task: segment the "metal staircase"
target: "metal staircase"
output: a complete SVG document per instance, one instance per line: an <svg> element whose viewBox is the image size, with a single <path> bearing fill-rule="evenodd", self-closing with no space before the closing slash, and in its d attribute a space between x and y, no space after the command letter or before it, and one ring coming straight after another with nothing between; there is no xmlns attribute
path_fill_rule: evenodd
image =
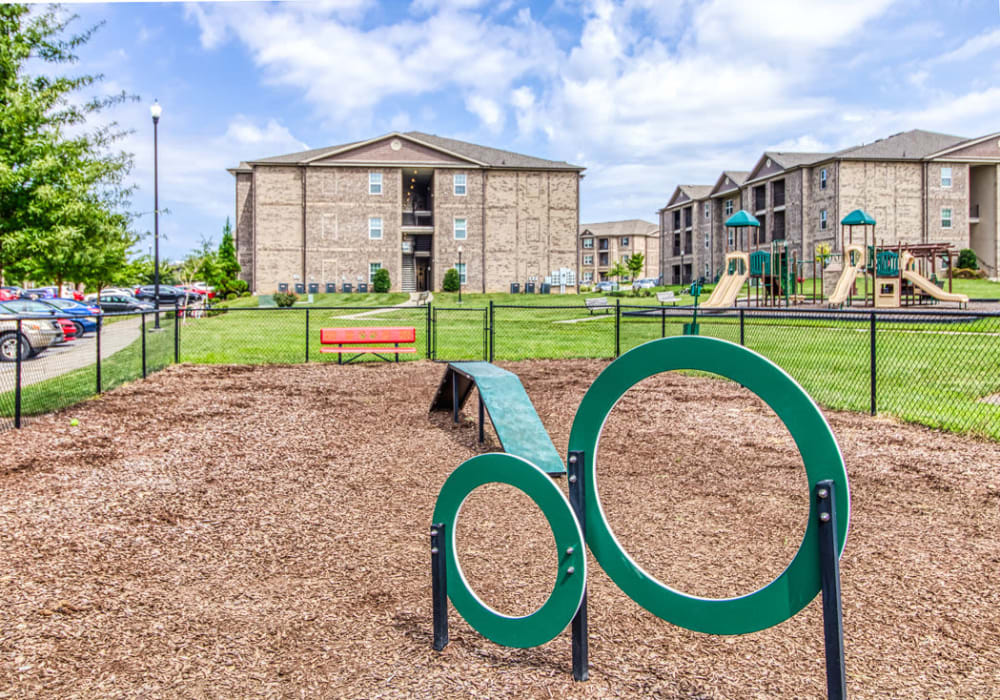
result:
<svg viewBox="0 0 1000 700"><path fill-rule="evenodd" d="M412 255L402 255L401 291L406 292L416 292L414 260Z"/></svg>

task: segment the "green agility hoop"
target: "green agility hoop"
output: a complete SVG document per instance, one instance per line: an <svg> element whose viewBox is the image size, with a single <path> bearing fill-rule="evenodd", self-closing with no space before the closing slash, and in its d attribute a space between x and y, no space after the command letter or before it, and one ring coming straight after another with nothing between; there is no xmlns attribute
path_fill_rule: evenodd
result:
<svg viewBox="0 0 1000 700"><path fill-rule="evenodd" d="M433 522L445 524L445 556L447 571L447 593L458 612L479 633L497 643L507 646L524 648L540 645L552 639L566 628L579 608L584 595L586 579L586 558L583 534L566 497L545 472L528 460L505 453L490 453L475 456L462 464L448 477L440 492L435 509ZM462 504L474 489L488 483L501 483L511 485L527 494L541 510L552 529L558 554L558 571L555 585L547 601L537 610L529 615L518 617L507 616L494 610L476 596L465 577L458 561L455 543L456 524Z"/></svg>
<svg viewBox="0 0 1000 700"><path fill-rule="evenodd" d="M848 483L842 455L827 422L814 402L793 378L763 356L728 341L698 336L681 336L651 341L631 350L607 367L587 391L573 422L568 450L584 452L585 506L588 545L605 572L630 598L653 614L680 627L711 634L744 634L774 626L795 615L821 590L821 565L816 506L810 490L810 516L800 548L787 568L767 586L743 596L721 599L696 597L674 590L647 573L626 553L614 535L601 506L596 481L596 457L600 435L609 413L630 387L655 374L673 370L697 370L714 373L742 384L767 403L787 427L801 454L811 489L820 480L832 480L835 489L838 557L842 553L847 536L850 507Z"/></svg>

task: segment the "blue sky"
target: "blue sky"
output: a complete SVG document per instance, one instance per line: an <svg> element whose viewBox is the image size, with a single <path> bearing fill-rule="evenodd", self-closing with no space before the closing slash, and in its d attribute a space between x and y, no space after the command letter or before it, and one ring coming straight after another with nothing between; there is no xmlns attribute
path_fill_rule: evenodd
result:
<svg viewBox="0 0 1000 700"><path fill-rule="evenodd" d="M104 73L103 91L125 90L141 97L141 102L117 108L107 115L135 132L123 145L135 154L136 212L152 211L152 127L147 107L157 97L164 107L160 127L160 187L164 254L177 259L206 236L217 240L226 217L234 214L234 186L225 168L248 159L341 143L393 131L414 129L587 166L581 192L582 220L653 219L677 184L713 183L722 169L749 169L764 149L821 151L845 147L916 127L973 137L1000 130L1000 7L997 0L650 0L533 2L461 0L395 2L332 0L323 3L74 4L79 26L104 20L105 25L81 52L80 71ZM142 232L153 228L150 215L137 224Z"/></svg>

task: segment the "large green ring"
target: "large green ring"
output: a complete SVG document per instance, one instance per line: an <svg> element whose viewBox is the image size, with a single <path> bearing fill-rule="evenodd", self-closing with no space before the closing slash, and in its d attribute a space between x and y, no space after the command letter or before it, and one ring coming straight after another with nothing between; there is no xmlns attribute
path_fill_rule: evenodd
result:
<svg viewBox="0 0 1000 700"><path fill-rule="evenodd" d="M536 646L551 640L566 628L579 608L585 590L586 576L586 559L583 534L566 497L545 472L529 461L506 453L489 453L475 456L462 464L448 477L439 494L432 522L445 524L447 583L448 595L457 610L468 623L482 635L499 644L523 648ZM519 489L529 496L544 514L552 530L556 544L558 571L555 584L549 597L541 607L529 615L518 617L507 616L494 610L476 596L465 577L458 561L455 543L456 525L461 506L473 489L488 483L504 483Z"/></svg>
<svg viewBox="0 0 1000 700"><path fill-rule="evenodd" d="M810 487L827 478L833 481L836 500L838 556L843 551L849 524L849 488L842 455L829 426L813 400L787 373L761 355L724 340L695 336L682 336L650 341L624 354L601 373L586 394L574 419L568 450L585 452L585 506L587 541L594 556L611 579L638 604L659 617L681 627L710 634L744 634L777 625L797 613L814 598L821 588L817 512L810 492L810 515L803 540L792 562L776 579L761 589L740 597L715 599L691 596L670 588L643 570L623 549L615 537L600 504L596 476L596 456L602 428L612 408L631 387L646 378L665 371L687 369L715 373L744 385L768 404L785 424L801 453Z"/></svg>

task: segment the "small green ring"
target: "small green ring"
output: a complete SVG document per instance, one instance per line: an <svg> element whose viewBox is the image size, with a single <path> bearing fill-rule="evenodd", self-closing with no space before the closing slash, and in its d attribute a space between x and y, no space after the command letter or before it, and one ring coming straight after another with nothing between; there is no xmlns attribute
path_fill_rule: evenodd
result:
<svg viewBox="0 0 1000 700"><path fill-rule="evenodd" d="M433 522L444 524L448 595L460 615L483 636L505 646L524 648L543 644L561 633L572 620L582 602L586 581L586 558L583 534L566 497L545 472L529 461L506 453L490 453L475 456L462 464L450 475L442 487L435 507ZM458 561L455 541L457 521L462 504L474 489L488 483L507 484L519 489L531 498L545 516L552 530L556 545L558 570L555 584L546 602L532 614L518 617L507 616L492 609L475 594L465 577Z"/></svg>
<svg viewBox="0 0 1000 700"><path fill-rule="evenodd" d="M846 471L840 449L825 418L807 393L782 369L756 352L723 340L697 336L681 336L651 341L631 350L609 365L592 384L578 409L569 438L569 450L585 452L585 507L588 545L605 572L634 601L658 617L684 628L711 634L744 634L777 625L797 613L814 598L821 588L817 512L810 489L810 516L800 548L786 569L768 585L744 596L722 599L696 597L671 589L646 572L626 553L614 536L600 502L596 478L596 456L602 428L613 407L632 386L653 375L672 370L696 370L714 373L738 382L764 400L784 423L802 455L810 488L823 479L833 480L836 499L838 556L843 550L849 525L850 497Z"/></svg>

